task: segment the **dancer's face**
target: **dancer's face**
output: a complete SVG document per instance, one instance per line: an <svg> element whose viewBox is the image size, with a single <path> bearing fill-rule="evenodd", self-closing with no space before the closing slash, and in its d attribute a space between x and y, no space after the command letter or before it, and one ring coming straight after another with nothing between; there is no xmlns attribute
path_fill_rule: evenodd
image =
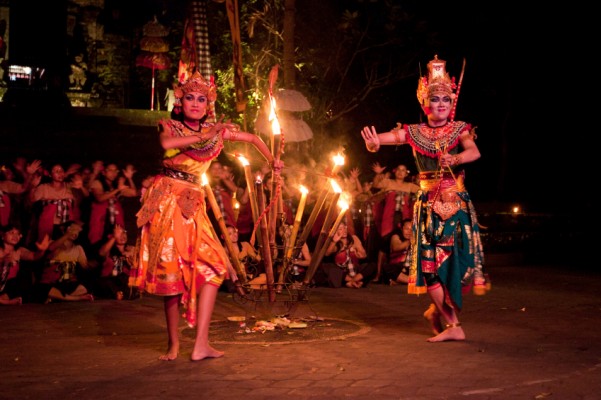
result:
<svg viewBox="0 0 601 400"><path fill-rule="evenodd" d="M199 120L206 115L207 108L208 102L207 97L203 94L199 92L188 92L183 96L182 101L182 108L186 119L195 120Z"/></svg>
<svg viewBox="0 0 601 400"><path fill-rule="evenodd" d="M435 93L430 96L429 101L429 108L431 113L428 117L432 120L444 120L448 118L452 108L452 98L448 94L440 93Z"/></svg>

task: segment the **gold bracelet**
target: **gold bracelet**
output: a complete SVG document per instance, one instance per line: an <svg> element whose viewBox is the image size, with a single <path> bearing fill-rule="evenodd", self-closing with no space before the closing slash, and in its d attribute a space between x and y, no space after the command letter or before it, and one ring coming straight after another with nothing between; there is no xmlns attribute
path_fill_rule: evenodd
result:
<svg viewBox="0 0 601 400"><path fill-rule="evenodd" d="M452 163L454 166L462 163L462 158L461 154L456 154L458 155L453 156Z"/></svg>

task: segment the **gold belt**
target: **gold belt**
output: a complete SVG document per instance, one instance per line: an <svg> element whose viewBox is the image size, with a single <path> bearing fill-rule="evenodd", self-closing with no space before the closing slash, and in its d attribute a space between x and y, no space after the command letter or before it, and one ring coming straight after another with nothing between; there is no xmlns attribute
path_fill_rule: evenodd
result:
<svg viewBox="0 0 601 400"><path fill-rule="evenodd" d="M444 192L465 192L464 179L464 174L461 173L454 175L449 172L431 171L426 172L421 172L419 175L419 180L420 188L425 192L437 191Z"/></svg>
<svg viewBox="0 0 601 400"><path fill-rule="evenodd" d="M173 169L166 167L164 167L162 173L166 176L172 178L181 180L195 184L199 184L200 182L199 177L195 175L186 172Z"/></svg>

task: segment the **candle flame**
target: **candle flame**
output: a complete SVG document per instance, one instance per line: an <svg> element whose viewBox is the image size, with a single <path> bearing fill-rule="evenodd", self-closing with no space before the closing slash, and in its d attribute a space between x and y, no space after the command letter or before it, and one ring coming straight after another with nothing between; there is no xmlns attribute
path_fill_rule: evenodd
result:
<svg viewBox="0 0 601 400"><path fill-rule="evenodd" d="M306 194L308 193L308 189L305 186L301 185L299 186L299 190L300 190L302 194Z"/></svg>
<svg viewBox="0 0 601 400"><path fill-rule="evenodd" d="M344 156L339 153L337 155L333 156L333 160L335 165L344 165L345 160Z"/></svg>
<svg viewBox="0 0 601 400"><path fill-rule="evenodd" d="M238 209L240 208L240 204L237 200L234 204L234 209Z"/></svg>
<svg viewBox="0 0 601 400"><path fill-rule="evenodd" d="M331 186L335 193L341 193L342 191L342 190L338 183L334 179L330 179Z"/></svg>
<svg viewBox="0 0 601 400"><path fill-rule="evenodd" d="M208 179L206 173L203 173L201 177L201 182L202 186L204 186L208 185Z"/></svg>
<svg viewBox="0 0 601 400"><path fill-rule="evenodd" d="M240 162L243 166L247 166L249 165L249 161L242 155L238 155L237 157Z"/></svg>

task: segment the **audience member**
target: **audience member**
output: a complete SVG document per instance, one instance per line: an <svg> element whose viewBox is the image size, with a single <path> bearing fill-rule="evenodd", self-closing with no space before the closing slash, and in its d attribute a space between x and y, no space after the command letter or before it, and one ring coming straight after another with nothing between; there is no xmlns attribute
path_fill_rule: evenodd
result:
<svg viewBox="0 0 601 400"><path fill-rule="evenodd" d="M47 235L53 240L57 239L62 233L59 227L63 224L69 221L80 221L80 211L75 206L75 196L70 183L65 182L65 172L63 168L60 164L54 164L50 171L51 182L41 184L31 191L31 201L36 212L34 218L36 222L34 225L37 229L37 241Z"/></svg>
<svg viewBox="0 0 601 400"><path fill-rule="evenodd" d="M382 270L382 277L384 282L388 282L392 286L401 283L407 284L409 276L409 267L406 263L407 254L409 249L412 231L412 219L405 219L402 223L400 228L396 228L388 237L387 243L389 250L386 255L386 261L383 265Z"/></svg>
<svg viewBox="0 0 601 400"><path fill-rule="evenodd" d="M11 225L7 225L3 229L0 246L0 304L5 305L17 305L22 304L25 290L28 290L32 282L31 273L26 281L19 278L26 275L21 272L21 261L35 261L41 259L49 245L49 238L46 236L43 241L36 243L37 249L35 252L21 246L20 245L23 235L18 227Z"/></svg>
<svg viewBox="0 0 601 400"><path fill-rule="evenodd" d="M24 178L22 182L19 181L12 169L5 166L0 167L0 228L4 227L21 219L21 214L24 212L22 204L14 204L22 202L22 195L39 183L41 178L38 174L37 178L35 173L39 168L41 164L41 160L35 160L26 166Z"/></svg>
<svg viewBox="0 0 601 400"><path fill-rule="evenodd" d="M109 236L104 244L100 247L99 254L103 261L100 270L100 275L97 280L95 294L99 297L121 300L127 297L130 299L138 297L137 288L131 288L131 293L128 285L129 275L133 260L135 247L128 244L128 237L127 232L121 225L115 225L112 235Z"/></svg>
<svg viewBox="0 0 601 400"><path fill-rule="evenodd" d="M34 300L45 304L54 301L94 301L93 296L82 282L80 276L88 266L87 259L84 248L77 242L82 228L79 223L69 221L61 226L63 235L50 243L45 265L43 267L39 281L34 285Z"/></svg>
<svg viewBox="0 0 601 400"><path fill-rule="evenodd" d="M136 171L133 165L128 164L123 171L123 176L119 176L119 170L116 164L111 163L107 165L105 169L90 185L90 190L92 197L92 201L90 214L88 238L90 245L94 245L107 238L110 233L112 233L115 225L125 226L125 218L124 209L120 200L121 197L134 197L139 195L135 184L133 178Z"/></svg>
<svg viewBox="0 0 601 400"><path fill-rule="evenodd" d="M367 253L361 241L357 235L349 235L346 222L342 221L337 228L324 254L333 257L334 265L323 262L321 266L328 277L328 284L332 287L340 287L344 284L347 288L360 288L365 286L373 277L375 273L375 266L373 262L366 262Z"/></svg>

